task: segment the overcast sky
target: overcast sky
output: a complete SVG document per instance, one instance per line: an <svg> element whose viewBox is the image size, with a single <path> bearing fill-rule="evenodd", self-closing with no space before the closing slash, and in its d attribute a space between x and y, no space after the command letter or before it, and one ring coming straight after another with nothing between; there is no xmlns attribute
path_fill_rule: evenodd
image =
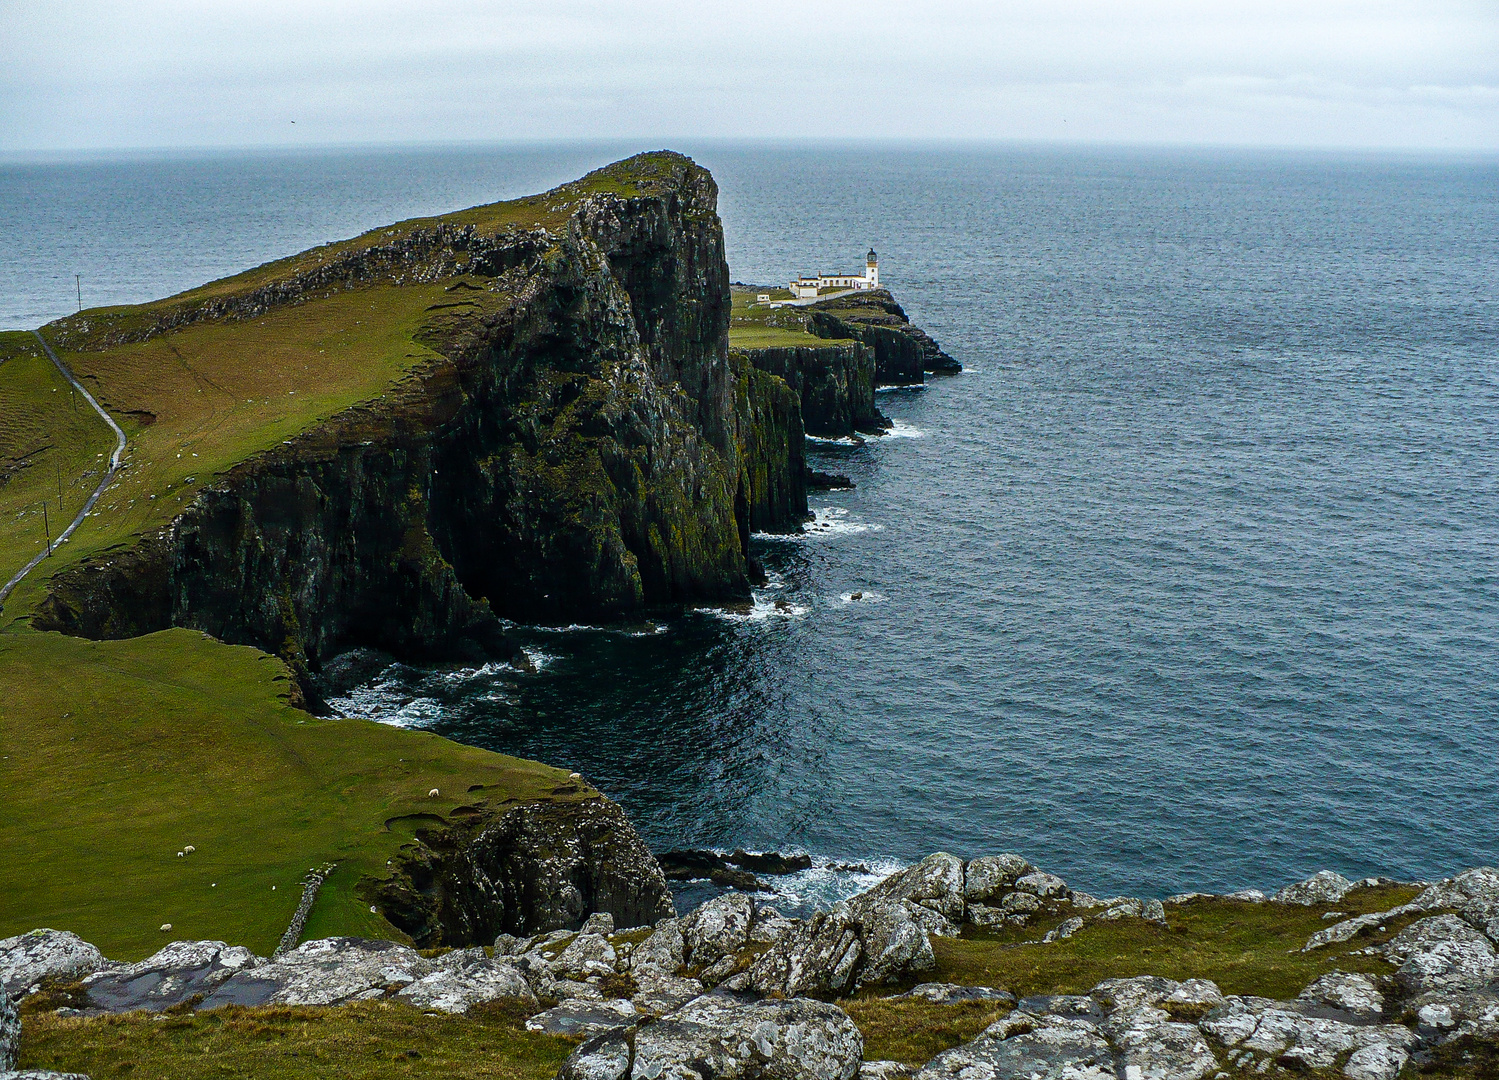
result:
<svg viewBox="0 0 1499 1080"><path fill-rule="evenodd" d="M786 138L877 137L1499 150L1499 0L1224 0L1026 3L919 0L604 3L593 0L18 0L0 0L0 151L483 141L583 138L761 137Z"/></svg>

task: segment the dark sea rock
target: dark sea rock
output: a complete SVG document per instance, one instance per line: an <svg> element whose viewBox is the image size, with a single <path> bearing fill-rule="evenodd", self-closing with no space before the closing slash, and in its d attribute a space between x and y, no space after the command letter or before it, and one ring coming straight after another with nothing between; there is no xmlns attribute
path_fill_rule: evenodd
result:
<svg viewBox="0 0 1499 1080"><path fill-rule="evenodd" d="M429 832L417 832L422 844L398 854L390 877L368 885L369 896L383 914L421 946L491 943L499 934L530 935L579 926L591 912L607 912L621 926L647 925L674 914L666 879L652 854L616 803L600 796L575 802L550 802L516 806Z"/></svg>

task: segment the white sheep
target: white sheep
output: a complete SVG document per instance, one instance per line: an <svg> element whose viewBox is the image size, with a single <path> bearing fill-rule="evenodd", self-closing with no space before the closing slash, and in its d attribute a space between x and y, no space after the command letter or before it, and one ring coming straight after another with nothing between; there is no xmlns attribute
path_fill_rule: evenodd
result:
<svg viewBox="0 0 1499 1080"><path fill-rule="evenodd" d="M434 788L429 791L429 797L435 798L439 796L440 793L438 788Z"/></svg>
<svg viewBox="0 0 1499 1080"><path fill-rule="evenodd" d="M168 932L172 930L172 924L168 923L165 923L160 926L160 932Z"/></svg>
<svg viewBox="0 0 1499 1080"><path fill-rule="evenodd" d="M196 851L196 847L190 844L185 846L184 852L190 854Z"/></svg>

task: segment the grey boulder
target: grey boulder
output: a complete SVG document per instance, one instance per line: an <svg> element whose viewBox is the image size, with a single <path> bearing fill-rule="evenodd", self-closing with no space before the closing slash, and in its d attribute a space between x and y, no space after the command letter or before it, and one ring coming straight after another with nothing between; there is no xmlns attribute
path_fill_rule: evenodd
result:
<svg viewBox="0 0 1499 1080"><path fill-rule="evenodd" d="M686 942L678 920L663 920L651 934L632 951L630 958L630 964L637 977L642 973L673 974L686 962Z"/></svg>
<svg viewBox="0 0 1499 1080"><path fill-rule="evenodd" d="M1349 1015L1344 1021L1326 1015L1326 1008L1310 1002L1283 1002L1251 997L1229 997L1223 1006L1203 1019L1199 1028L1228 1047L1230 1060L1241 1069L1258 1068L1268 1061L1312 1071L1332 1069L1343 1056L1371 1047L1382 1046L1407 1054L1417 1041L1415 1033L1400 1025L1372 1025L1359 1022ZM1363 1059L1367 1061L1382 1052L1372 1052Z"/></svg>
<svg viewBox="0 0 1499 1080"><path fill-rule="evenodd" d="M1081 1023L1056 1023L1002 1036L1007 1029L994 1025L974 1041L939 1054L919 1070L916 1080L1093 1080L1116 1080L1119 1076L1114 1067L1114 1050L1092 1025Z"/></svg>
<svg viewBox="0 0 1499 1080"><path fill-rule="evenodd" d="M1307 906L1326 903L1337 903L1354 886L1353 882L1335 872L1323 870L1304 880L1286 886L1270 897L1270 902Z"/></svg>
<svg viewBox="0 0 1499 1080"><path fill-rule="evenodd" d="M716 898L705 903L684 919L682 931L686 943L688 960L695 966L707 967L727 957L734 956L747 945L754 916L754 901L745 894L734 892Z"/></svg>
<svg viewBox="0 0 1499 1080"><path fill-rule="evenodd" d="M1423 919L1402 930L1386 947L1386 954L1391 960L1402 964L1396 978L1409 996L1432 990L1460 991L1480 989L1499 974L1499 966L1493 942L1458 916L1447 914Z"/></svg>
<svg viewBox="0 0 1499 1080"><path fill-rule="evenodd" d="M586 979L591 976L601 976L611 974L616 970L617 952L606 937L599 933L581 932L561 952L551 963L554 973L574 979Z"/></svg>
<svg viewBox="0 0 1499 1080"><path fill-rule="evenodd" d="M850 902L874 905L888 905L895 902L906 901L935 914L952 926L951 936L956 936L956 927L963 922L965 905L965 878L963 861L950 854L940 852L929 856L916 864L887 878Z"/></svg>
<svg viewBox="0 0 1499 1080"><path fill-rule="evenodd" d="M705 995L673 1013L635 1029L619 1028L604 1033L576 1048L559 1071L558 1080L715 1080L851 1080L859 1071L863 1047L861 1034L850 1018L834 1006L822 1002L797 999L745 1003L728 996Z"/></svg>
<svg viewBox="0 0 1499 1080"><path fill-rule="evenodd" d="M1349 1014L1357 1019L1370 1022L1378 1021L1383 1015L1385 1000L1377 982L1367 974L1336 971L1320 977L1301 992L1297 1000L1322 1004Z"/></svg>
<svg viewBox="0 0 1499 1080"><path fill-rule="evenodd" d="M761 995L810 996L836 996L865 986L894 981L935 969L936 961L925 923L934 913L910 902L881 897L879 903L863 895L806 920L757 957L746 972L746 985Z"/></svg>
<svg viewBox="0 0 1499 1080"><path fill-rule="evenodd" d="M0 983L12 997L22 996L44 980L52 978L74 978L103 969L109 965L98 948L70 932L43 928L0 941Z"/></svg>
<svg viewBox="0 0 1499 1080"><path fill-rule="evenodd" d="M922 983L903 993L891 996L890 1000L920 1000L935 1004L952 1004L973 1001L993 1002L999 1005L1013 1006L1016 1000L1013 993L985 986L970 986L948 983Z"/></svg>
<svg viewBox="0 0 1499 1080"><path fill-rule="evenodd" d="M491 960L485 957L481 948L439 958L440 968L411 982L397 992L396 998L420 1008L454 1014L466 1014L474 1005L500 1000L517 1000L533 1006L537 999L522 971L513 961L498 956Z"/></svg>
<svg viewBox="0 0 1499 1080"><path fill-rule="evenodd" d="M1036 869L1026 860L1015 853L975 858L964 866L964 897L967 903L993 906L991 902L1014 890L1015 881Z"/></svg>
<svg viewBox="0 0 1499 1080"><path fill-rule="evenodd" d="M615 999L594 1001L569 1001L532 1016L526 1022L526 1029L547 1034L586 1037L619 1028L632 1026L640 1020L640 1013L630 1001Z"/></svg>

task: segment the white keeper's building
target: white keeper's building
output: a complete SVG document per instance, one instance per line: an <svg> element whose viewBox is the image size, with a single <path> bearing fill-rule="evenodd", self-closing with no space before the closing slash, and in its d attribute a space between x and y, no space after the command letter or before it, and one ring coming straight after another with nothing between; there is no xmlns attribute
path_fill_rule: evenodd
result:
<svg viewBox="0 0 1499 1080"><path fill-rule="evenodd" d="M879 284L877 254L872 248L867 254L865 273L861 276L802 275L790 282L788 288L794 298L800 299L818 296L820 290L828 288L840 289L867 290L877 288Z"/></svg>

